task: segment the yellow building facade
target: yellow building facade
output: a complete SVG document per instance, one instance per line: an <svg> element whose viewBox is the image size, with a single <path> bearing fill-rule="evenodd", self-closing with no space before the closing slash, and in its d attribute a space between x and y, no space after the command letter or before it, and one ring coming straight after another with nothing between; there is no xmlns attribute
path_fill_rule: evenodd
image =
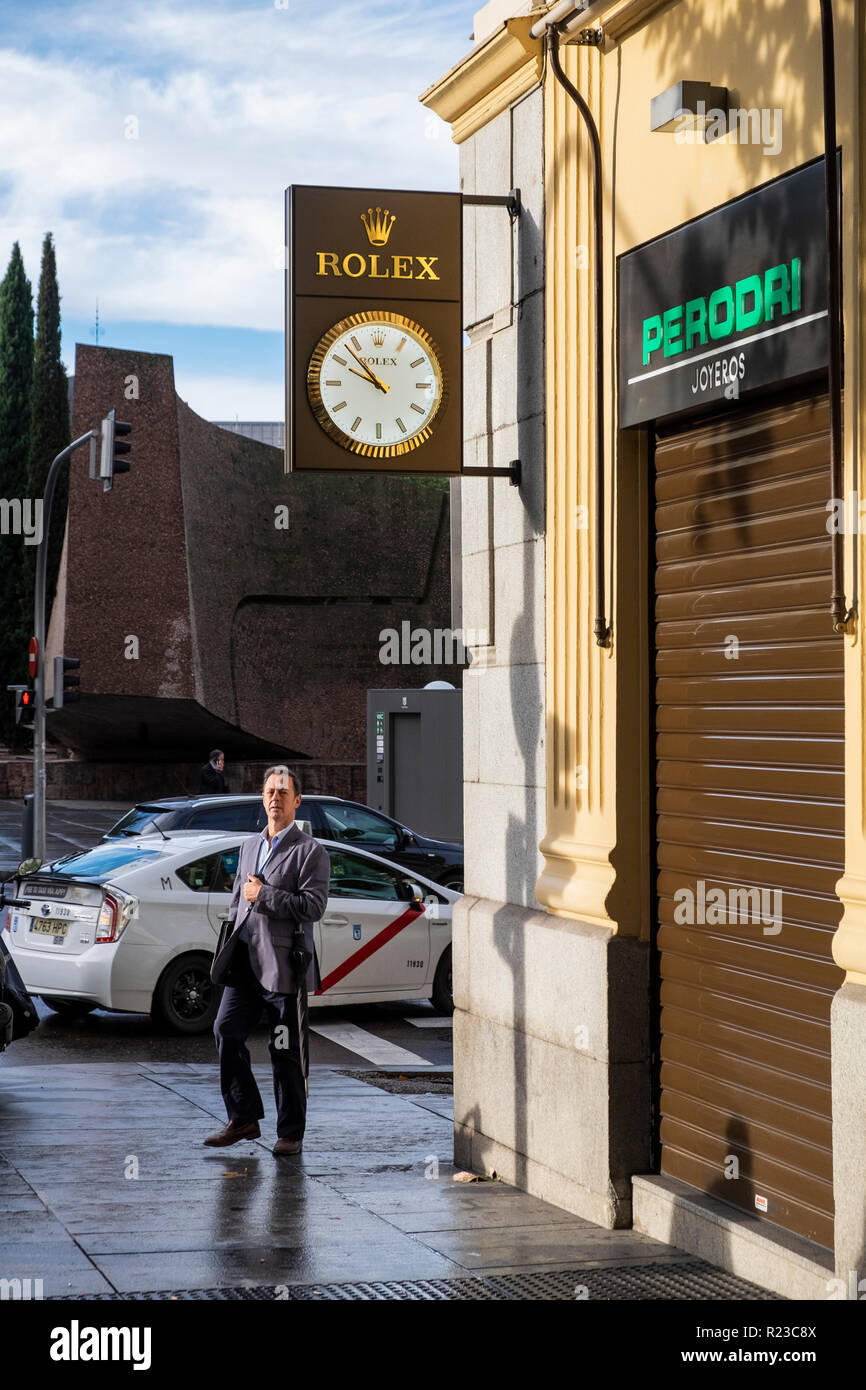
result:
<svg viewBox="0 0 866 1390"><path fill-rule="evenodd" d="M465 209L466 463L523 462L521 496L504 481L462 481L464 621L492 635L465 684L467 887L455 919L455 1155L469 1167L491 1171L604 1226L634 1225L790 1296L823 1298L866 1277L866 787L864 777L863 555L856 521L864 398L862 184L866 7L860 0L832 4L841 203L843 498L831 489L826 283L824 71L820 0L620 0L581 7L492 2L476 15L473 51L422 96L460 145L463 192L522 195L519 218L482 206ZM855 611L840 632L830 619L832 545L841 547L846 605ZM592 145L570 83L586 104L600 143L601 242L594 219ZM596 370L602 370L603 449L597 472ZM727 117L727 129L706 126L707 99ZM747 287L758 277L767 305L762 320ZM785 305L773 311L769 287L784 276ZM696 276L704 291L681 304L678 289ZM714 889L740 907L706 911ZM802 266L818 309L800 302ZM605 646L596 639L600 615L612 629ZM596 324L598 270L602 295L601 341ZM717 360L731 375L712 384Z"/></svg>

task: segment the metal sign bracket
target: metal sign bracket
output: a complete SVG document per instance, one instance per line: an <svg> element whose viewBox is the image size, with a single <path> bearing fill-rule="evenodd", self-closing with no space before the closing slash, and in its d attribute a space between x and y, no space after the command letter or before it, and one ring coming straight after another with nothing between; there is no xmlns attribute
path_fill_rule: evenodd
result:
<svg viewBox="0 0 866 1390"><path fill-rule="evenodd" d="M488 206L495 207L499 206L507 208L513 223L522 211L521 197L519 188L512 188L507 195L502 195L463 194L462 198L465 205L476 206Z"/></svg>
<svg viewBox="0 0 866 1390"><path fill-rule="evenodd" d="M521 461L518 459L511 462L507 467L479 468L463 468L458 476L462 478L469 477L481 478L508 477L513 486L520 487L522 474Z"/></svg>
<svg viewBox="0 0 866 1390"><path fill-rule="evenodd" d="M505 207L508 211L513 224L522 211L520 188L512 188L507 195L462 194L464 204L474 206ZM465 468L460 471L459 477L508 477L512 486L521 487L521 460L514 460L506 467L485 469L481 468Z"/></svg>

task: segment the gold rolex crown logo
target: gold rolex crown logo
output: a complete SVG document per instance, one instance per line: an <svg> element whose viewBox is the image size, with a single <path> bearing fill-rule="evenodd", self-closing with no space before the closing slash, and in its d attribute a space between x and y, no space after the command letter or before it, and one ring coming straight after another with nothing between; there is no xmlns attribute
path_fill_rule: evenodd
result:
<svg viewBox="0 0 866 1390"><path fill-rule="evenodd" d="M396 220L396 215L390 214L388 209L375 208L375 214L373 208L368 208L367 212L359 215L364 224L370 244L374 245L383 246L387 244L393 225Z"/></svg>
<svg viewBox="0 0 866 1390"><path fill-rule="evenodd" d="M379 347L383 346L385 339L385 333L382 331L376 331L372 333L372 339L374 346Z"/></svg>

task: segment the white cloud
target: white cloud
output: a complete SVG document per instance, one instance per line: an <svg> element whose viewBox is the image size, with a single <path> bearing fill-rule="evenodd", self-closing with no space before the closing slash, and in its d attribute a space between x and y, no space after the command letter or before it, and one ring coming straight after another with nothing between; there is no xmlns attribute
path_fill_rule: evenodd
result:
<svg viewBox="0 0 866 1390"><path fill-rule="evenodd" d="M278 329L282 326L282 276L276 257L283 240L283 188L291 182L450 188L457 187L457 154L445 125L433 125L416 98L469 44L455 44L454 16L470 13L470 5L390 3L319 5L309 0L288 0L287 10L265 3L154 5L117 8L98 3L28 10L37 37L50 31L52 42L0 49L0 260L16 238L35 282L42 236L50 228L55 237L64 314L88 319L98 297L103 317ZM136 117L138 138L130 139L128 117Z"/></svg>
<svg viewBox="0 0 866 1390"><path fill-rule="evenodd" d="M206 420L283 421L285 416L283 381L272 382L242 377L188 375L176 369L175 387L178 395L199 415Z"/></svg>

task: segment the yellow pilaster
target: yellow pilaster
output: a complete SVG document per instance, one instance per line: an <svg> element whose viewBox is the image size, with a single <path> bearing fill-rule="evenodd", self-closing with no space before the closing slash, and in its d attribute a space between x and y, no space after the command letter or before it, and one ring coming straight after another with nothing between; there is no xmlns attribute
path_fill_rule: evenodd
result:
<svg viewBox="0 0 866 1390"><path fill-rule="evenodd" d="M615 770L616 651L598 648L593 635L595 588L593 576L596 504L594 469L594 256L592 209L591 152L583 122L571 98L548 70L545 82L545 169L547 473L547 832L540 846L546 862L535 893L549 912L613 926L604 904L615 878L609 855L615 843L613 780ZM580 90L600 124L604 62L593 49L563 45L560 56L566 75ZM605 254L605 295L608 318L612 301L610 256ZM611 361L605 342L605 397L612 398ZM606 484L609 511L611 492L609 477Z"/></svg>

